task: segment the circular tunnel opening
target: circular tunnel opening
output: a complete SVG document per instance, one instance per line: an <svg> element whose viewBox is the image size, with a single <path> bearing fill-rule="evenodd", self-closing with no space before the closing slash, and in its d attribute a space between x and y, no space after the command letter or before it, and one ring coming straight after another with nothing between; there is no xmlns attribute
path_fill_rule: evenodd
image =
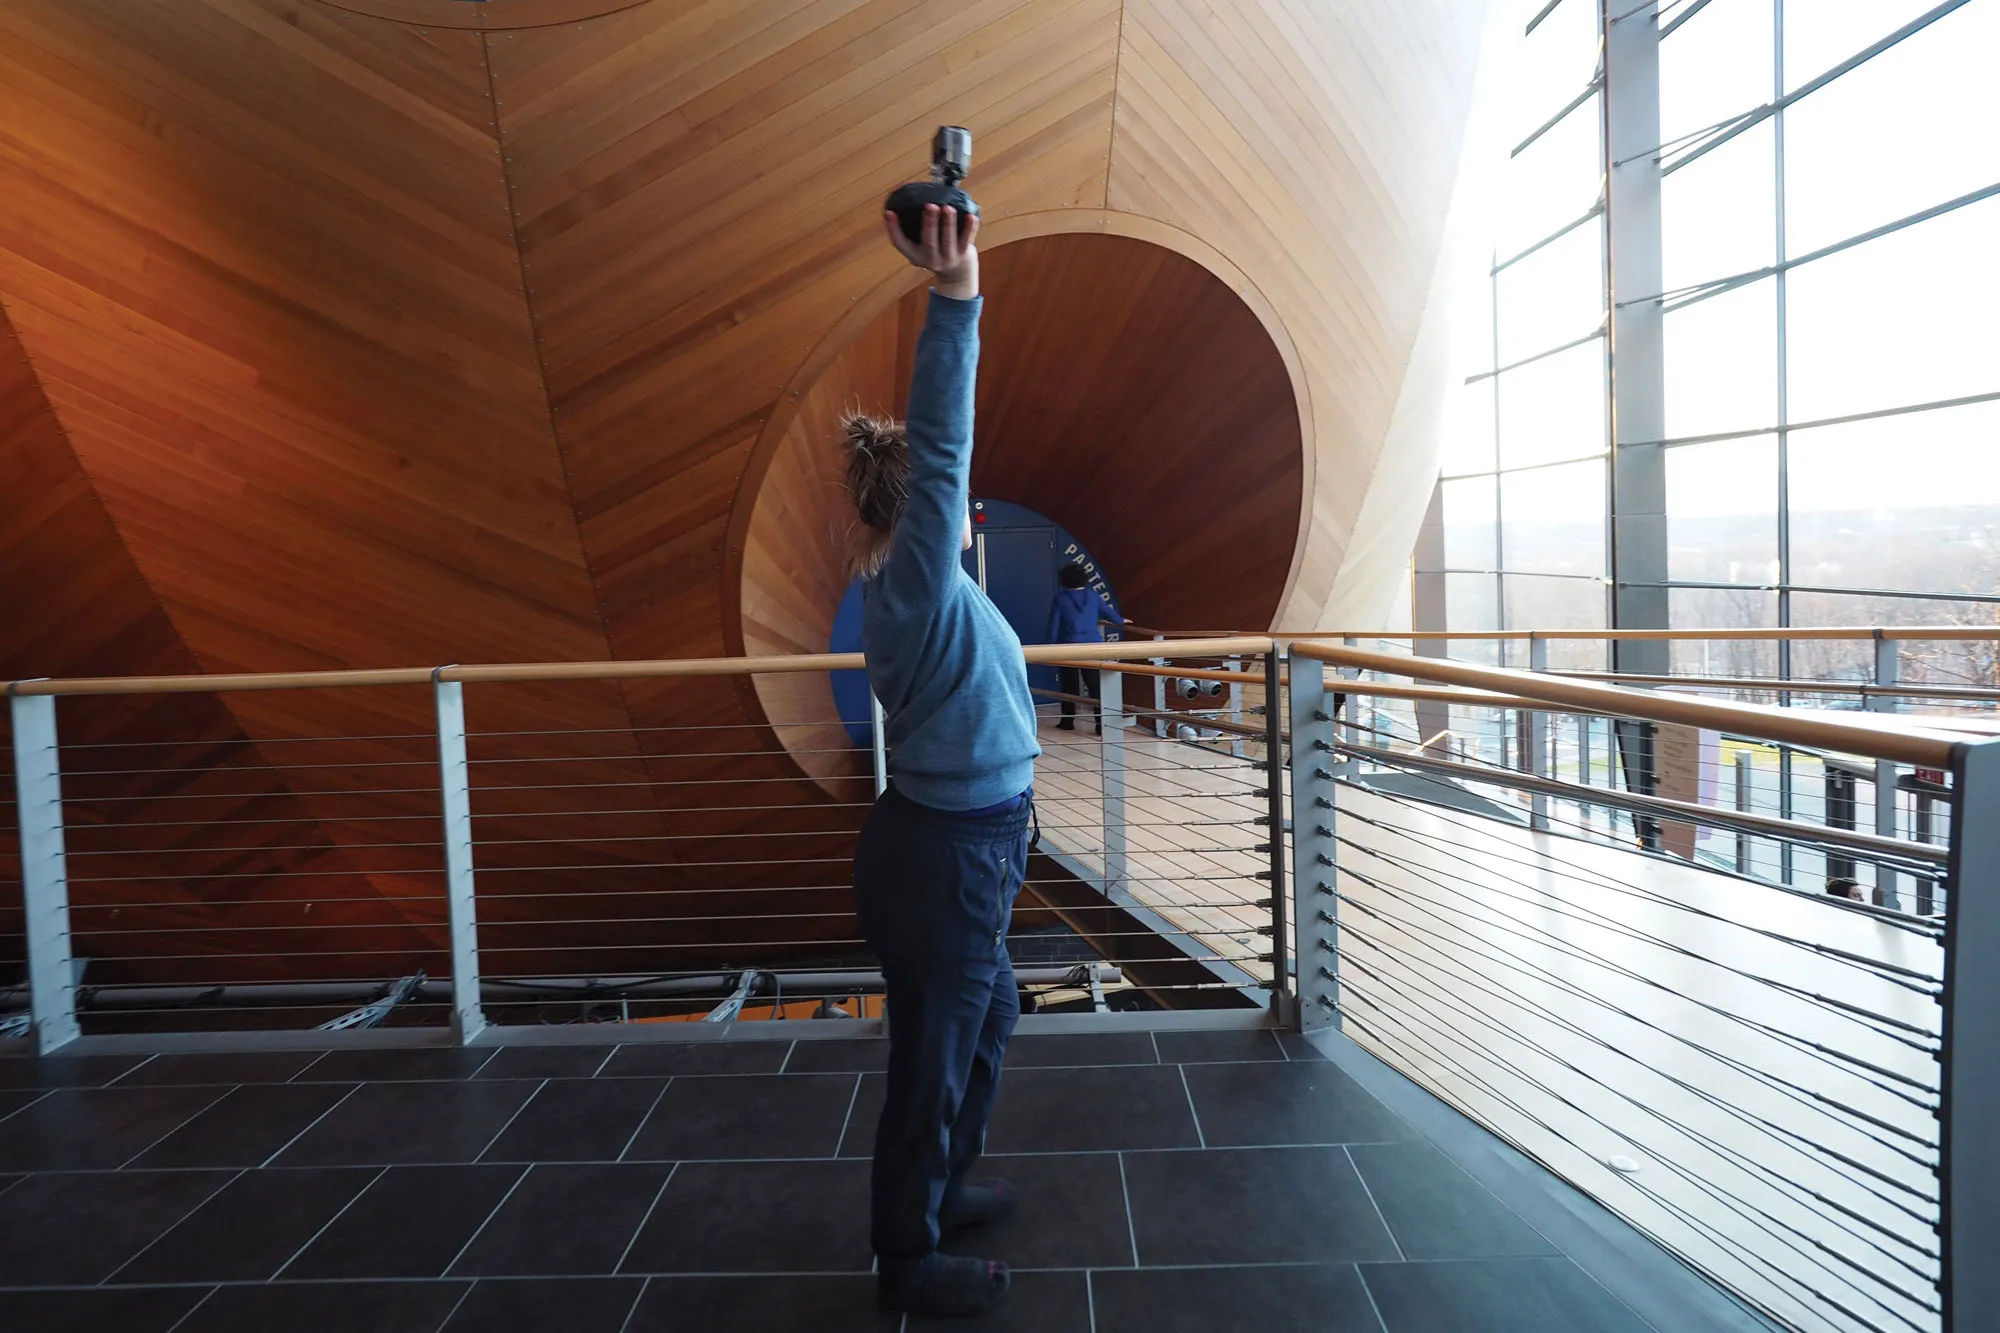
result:
<svg viewBox="0 0 2000 1333"><path fill-rule="evenodd" d="M972 486L974 496L1029 512L1085 549L1115 593L1117 609L1144 627L1211 630L1268 628L1278 607L1299 535L1304 469L1299 411L1283 356L1254 312L1226 283L1190 257L1136 238L1090 232L1032 237L982 251L983 320ZM740 598L744 650L751 654L828 652L850 583L847 562L854 521L841 485L840 417L854 408L902 416L928 291L920 286L884 310L834 355L786 424L756 493L744 545ZM758 702L788 750L817 778L853 777L851 745L831 683L817 673L755 678Z"/></svg>

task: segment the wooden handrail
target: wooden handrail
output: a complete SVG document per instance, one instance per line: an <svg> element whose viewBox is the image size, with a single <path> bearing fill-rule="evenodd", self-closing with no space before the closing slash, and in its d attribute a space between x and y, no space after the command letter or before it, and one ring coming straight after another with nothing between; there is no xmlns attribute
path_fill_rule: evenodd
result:
<svg viewBox="0 0 2000 1333"><path fill-rule="evenodd" d="M861 653L628 661L477 665L276 673L19 680L8 685L9 695L88 696L202 693L321 688L426 685L438 680L471 683L510 683L679 677L718 677L861 669L866 665ZM1161 656L1160 644L1149 642L1027 646L1023 656L1032 664L1072 659L1107 660ZM1210 656L1269 653L1274 645L1268 636L1245 636L1175 642L1173 655Z"/></svg>
<svg viewBox="0 0 2000 1333"><path fill-rule="evenodd" d="M1730 731L1760 738L1937 768L1947 768L1955 741L1942 735L1859 720L1846 723L1798 716L1781 709L1632 689L1536 673L1370 651L1312 642L1295 642L1291 653L1333 664L1506 693L1538 702L1671 724Z"/></svg>
<svg viewBox="0 0 2000 1333"><path fill-rule="evenodd" d="M1360 630L1268 631L1269 636L1283 642L1352 638L1360 640L1429 641L1527 641L1531 639L1597 641L1745 641L1872 640L1878 637L1894 641L1967 641L2000 640L2000 625L1988 627L1971 626L1819 627L1696 629L1621 629L1408 631ZM1165 633L1165 642L1175 642L1178 638L1240 634L1244 631L1217 630L1163 631L1143 630L1147 633ZM1126 630L1141 631L1141 626L1124 626Z"/></svg>

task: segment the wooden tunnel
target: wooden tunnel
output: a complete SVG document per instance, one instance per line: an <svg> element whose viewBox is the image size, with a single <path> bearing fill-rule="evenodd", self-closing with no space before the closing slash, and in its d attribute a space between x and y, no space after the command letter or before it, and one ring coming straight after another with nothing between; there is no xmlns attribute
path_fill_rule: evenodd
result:
<svg viewBox="0 0 2000 1333"><path fill-rule="evenodd" d="M687 656L821 647L840 583L824 426L849 397L894 408L914 331L915 276L880 243L876 208L891 186L921 173L934 125L973 126L989 296L976 487L1045 511L1093 545L1141 621L1255 629L1387 606L1423 507L1399 448L1469 105L1483 7L1445 0L401 0L0 0L0 676L7 678ZM78 945L102 981L372 976L443 966L431 702L423 688L65 701ZM858 809L829 795L768 724L824 720L823 701L751 681L469 688L482 842L482 939L490 975L648 971L824 955L852 934L842 865Z"/></svg>

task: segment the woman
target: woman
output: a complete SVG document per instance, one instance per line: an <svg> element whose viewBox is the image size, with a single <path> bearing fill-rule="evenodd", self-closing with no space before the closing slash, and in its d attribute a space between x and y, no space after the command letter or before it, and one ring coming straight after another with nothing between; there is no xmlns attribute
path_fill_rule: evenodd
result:
<svg viewBox="0 0 2000 1333"><path fill-rule="evenodd" d="M1010 1278L1004 1263L941 1255L937 1248L942 1232L1000 1219L1012 1212L1016 1195L1004 1182L967 1179L982 1149L1007 1043L1019 1014L1018 994L1005 939L1026 866L1037 726L1019 639L960 563L971 542L968 496L979 317L977 219L930 206L917 243L903 236L892 213L883 217L890 241L910 262L936 275L910 387L908 423L850 418L847 484L864 527L862 640L871 687L885 710L890 782L867 817L854 860L855 900L863 934L880 958L886 982L891 1057L873 1164L872 1229L883 1305L930 1315L971 1316L989 1311L1005 1296Z"/></svg>

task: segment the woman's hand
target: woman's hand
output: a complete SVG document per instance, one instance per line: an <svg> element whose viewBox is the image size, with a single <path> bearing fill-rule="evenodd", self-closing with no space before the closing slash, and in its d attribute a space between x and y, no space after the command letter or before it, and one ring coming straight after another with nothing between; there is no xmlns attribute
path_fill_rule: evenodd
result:
<svg viewBox="0 0 2000 1333"><path fill-rule="evenodd" d="M964 300L979 295L978 253L974 244L980 221L976 215L966 216L960 227L958 209L925 205L920 240L913 243L902 231L896 213L884 210L884 228L892 244L911 264L934 272L937 291L948 297Z"/></svg>

